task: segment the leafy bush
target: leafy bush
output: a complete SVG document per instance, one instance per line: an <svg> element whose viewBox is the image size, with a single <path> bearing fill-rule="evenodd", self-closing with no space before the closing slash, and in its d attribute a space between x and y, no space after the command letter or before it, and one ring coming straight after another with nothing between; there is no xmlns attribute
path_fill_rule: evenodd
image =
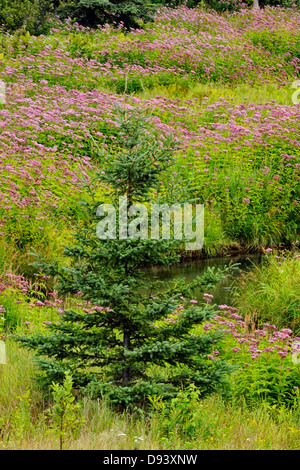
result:
<svg viewBox="0 0 300 470"><path fill-rule="evenodd" d="M6 0L0 0L0 24L4 24L5 29L12 31L22 28L27 29L32 34L44 34L48 32L50 28L48 22L51 13L54 9L54 7L58 3L54 0L50 1L46 0L12 0L14 1Z"/></svg>
<svg viewBox="0 0 300 470"><path fill-rule="evenodd" d="M46 410L45 414L49 420L49 432L53 433L59 440L59 447L62 451L65 438L74 433L74 431L79 432L82 424L86 421L80 416L81 408L80 403L76 402L72 390L72 386L73 384L71 375L67 372L66 372L63 384L52 383L51 389L54 402L50 408Z"/></svg>
<svg viewBox="0 0 300 470"><path fill-rule="evenodd" d="M142 0L77 0L74 2L66 2L58 8L57 12L60 18L73 18L80 24L85 26L94 27L100 24L102 25L107 23L112 24L122 24L126 29L139 27L139 20L146 22L152 21L155 8L151 2Z"/></svg>
<svg viewBox="0 0 300 470"><path fill-rule="evenodd" d="M196 435L199 437L199 432L202 438L210 437L216 434L218 417L213 415L206 410L201 402L201 391L192 384L185 389L180 391L176 397L167 402L163 400L161 396L155 396L149 397L151 405L151 410L154 414L153 419L155 419L155 413L159 414L159 431L161 441L165 444L169 442L173 436L175 439L182 438L186 443L193 441Z"/></svg>

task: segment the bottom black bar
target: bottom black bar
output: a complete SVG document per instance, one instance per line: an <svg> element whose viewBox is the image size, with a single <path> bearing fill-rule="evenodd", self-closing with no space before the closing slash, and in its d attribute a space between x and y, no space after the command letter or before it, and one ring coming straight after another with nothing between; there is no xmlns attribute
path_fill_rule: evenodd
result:
<svg viewBox="0 0 300 470"><path fill-rule="evenodd" d="M232 466L233 459L238 457L245 458L250 462L251 456L257 463L257 453L263 454L267 454L268 462L274 457L279 464L282 457L282 463L286 462L287 454L295 455L289 450L252 451L246 450L186 450L112 450L111 451L105 450L90 450L86 451L82 450L75 451L71 450L56 451L42 450L27 450L29 451L8 450L10 466L14 463L14 459L22 460L22 465L26 464L27 459L31 469L36 462L41 467L41 462L46 463L49 465L67 461L69 469L72 464L72 470L78 469L87 470L87 465L93 463L93 469L104 469L110 467L116 467L138 469L146 468L169 467L175 468L179 466L189 467L197 469L204 467L206 458L222 458L222 465L226 464L226 459L228 459L228 464Z"/></svg>

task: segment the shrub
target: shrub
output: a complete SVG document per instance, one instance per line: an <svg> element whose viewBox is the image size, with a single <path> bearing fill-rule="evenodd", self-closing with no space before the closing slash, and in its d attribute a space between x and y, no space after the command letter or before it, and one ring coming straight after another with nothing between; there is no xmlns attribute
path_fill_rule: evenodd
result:
<svg viewBox="0 0 300 470"><path fill-rule="evenodd" d="M91 27L95 27L99 24L103 25L107 23L112 24L122 24L126 29L139 27L139 20L143 20L145 22L153 21L153 14L155 10L155 6L151 2L142 0L77 0L74 2L66 2L58 8L57 12L60 18L72 18L82 25Z"/></svg>
<svg viewBox="0 0 300 470"><path fill-rule="evenodd" d="M21 28L26 29L32 34L39 34L46 33L49 29L48 20L57 2L53 0L49 2L48 0L15 0L11 1L7 0L0 0L0 24L4 24L5 29L8 30L13 31Z"/></svg>
<svg viewBox="0 0 300 470"><path fill-rule="evenodd" d="M62 385L53 382L51 388L54 402L50 408L46 410L45 414L49 420L49 432L53 433L59 440L59 447L62 451L65 439L75 431L79 432L81 425L86 421L80 416L81 410L81 404L75 402L75 398L72 392L72 386L73 384L71 375L66 372L64 381Z"/></svg>
<svg viewBox="0 0 300 470"><path fill-rule="evenodd" d="M156 413L159 417L159 432L161 441L165 444L169 442L174 437L176 439L180 438L184 440L186 444L194 440L195 436L205 438L212 436L216 433L218 417L208 412L203 406L201 399L201 392L193 384L185 389L180 391L176 397L172 399L167 404L161 397L157 396L150 397L151 408L153 420L157 419Z"/></svg>

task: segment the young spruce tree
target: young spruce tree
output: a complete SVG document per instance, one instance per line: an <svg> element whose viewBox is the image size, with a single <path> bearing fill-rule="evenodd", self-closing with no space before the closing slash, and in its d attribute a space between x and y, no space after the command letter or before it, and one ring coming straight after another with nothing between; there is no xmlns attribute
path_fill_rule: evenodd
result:
<svg viewBox="0 0 300 470"><path fill-rule="evenodd" d="M224 272L212 269L189 285L183 280L167 284L152 280L147 274L147 269L158 265L170 265L178 260L178 248L182 241L171 239L153 239L138 225L137 210L132 214L130 207L142 202L144 207L154 202L153 196L164 171L173 164L173 155L177 145L173 137L158 136L151 127L151 121L146 113L119 108L118 131L114 152L102 152L102 168L97 179L107 191L102 202L96 200L94 191L90 187L93 201L83 203L85 217L76 229L74 246L65 247L63 255L71 260L68 267L62 265L57 261L51 263L37 255L34 265L44 273L56 279L56 289L60 295L72 296L81 291L81 297L94 307L87 312L79 309L64 310L59 322L47 325L47 333L17 338L25 347L35 350L44 383L63 382L66 371L70 371L75 386L94 396L107 396L114 403L126 406L143 402L148 395L158 394L167 398L176 394L179 389L192 383L201 389L202 394L210 393L223 383L231 368L221 360L211 360L207 356L212 353L221 337L220 331L196 333L193 329L214 315L213 307L203 304L191 303L194 288L209 288L222 279ZM99 238L99 222L107 212L96 210L103 203L112 203L115 209L116 223L107 217L106 239ZM121 226L124 215L140 229L140 233L133 239ZM127 209L120 210L119 200L122 196L127 203ZM172 203L169 192L165 196L165 202Z"/></svg>

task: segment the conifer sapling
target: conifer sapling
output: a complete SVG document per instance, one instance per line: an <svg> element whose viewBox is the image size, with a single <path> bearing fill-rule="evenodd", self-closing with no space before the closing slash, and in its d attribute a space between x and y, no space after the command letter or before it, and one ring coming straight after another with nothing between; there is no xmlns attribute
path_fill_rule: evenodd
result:
<svg viewBox="0 0 300 470"><path fill-rule="evenodd" d="M224 272L212 269L188 285L183 279L167 284L151 279L146 273L152 266L169 265L178 261L182 240L142 237L142 233L134 239L122 234L117 222L113 238L109 232L106 239L100 239L95 231L100 220L96 209L103 203L112 203L119 223L119 197L128 202L127 207L139 203L149 207L153 201L162 176L173 163L178 143L174 137L156 133L151 123L151 118L147 113L126 106L118 109L118 134L114 147L100 154L101 167L96 179L102 189L102 200L99 200L94 186L89 185L90 199L82 204L84 216L76 229L74 246L65 247L63 254L70 262L64 266L58 261L50 262L36 254L35 267L56 280L56 289L60 295L75 297L79 291L82 299L88 302L86 309L79 308L64 310L59 322L47 325L47 333L17 338L25 347L35 350L44 383L63 382L66 371L70 371L75 386L94 396L106 395L112 402L126 406L145 400L147 396L158 394L164 397L175 396L180 387L194 384L204 394L211 392L224 382L230 369L228 365L220 359L212 361L209 357L222 335L219 331L199 332L194 329L214 315L213 307L192 302L194 289L211 287L223 278ZM169 201L170 194L166 194L164 199ZM127 212L128 220L133 220ZM160 200L165 196L161 192Z"/></svg>

